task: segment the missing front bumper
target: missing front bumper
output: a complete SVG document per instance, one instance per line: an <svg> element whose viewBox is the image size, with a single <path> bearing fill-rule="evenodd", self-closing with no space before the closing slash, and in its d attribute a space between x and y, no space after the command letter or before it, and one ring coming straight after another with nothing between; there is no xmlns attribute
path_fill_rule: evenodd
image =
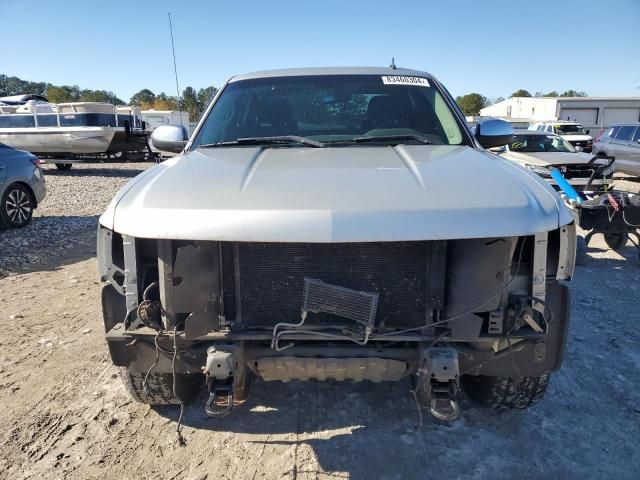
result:
<svg viewBox="0 0 640 480"><path fill-rule="evenodd" d="M391 359L370 357L366 358L310 358L287 356L285 357L261 357L255 361L254 366L260 377L266 381L281 381L288 382L292 380L309 380L314 379L322 381L331 380L342 381L349 380L357 382L367 380L377 383L384 381L397 381L410 374L410 365L405 361Z"/></svg>

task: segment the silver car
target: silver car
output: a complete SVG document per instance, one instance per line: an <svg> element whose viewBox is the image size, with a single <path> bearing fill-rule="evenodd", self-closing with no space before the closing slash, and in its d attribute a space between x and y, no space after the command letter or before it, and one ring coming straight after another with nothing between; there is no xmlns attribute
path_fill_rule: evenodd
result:
<svg viewBox="0 0 640 480"><path fill-rule="evenodd" d="M0 229L24 227L30 223L34 210L45 197L46 192L44 175L40 166L41 162L37 157L28 152L15 149L0 143Z"/></svg>
<svg viewBox="0 0 640 480"><path fill-rule="evenodd" d="M640 122L629 123L613 125L608 131L594 141L593 148L593 153L599 155L605 155L614 156L616 160L616 170L625 173L632 175L640 175Z"/></svg>
<svg viewBox="0 0 640 480"><path fill-rule="evenodd" d="M388 68L315 68L271 71L235 76L220 89L188 142L182 127L160 126L152 134L157 149L183 153L148 170L124 186L99 220L98 249L106 337L113 362L120 367L125 386L134 399L153 405L181 403L196 398L200 386L210 391L205 413L219 418L247 399L254 376L266 381L310 380L396 381L413 377L415 400L439 419L451 420L458 415L457 394L462 387L481 404L497 408L526 408L541 400L552 372L561 366L571 308L566 280L571 278L575 253L574 217L550 185L537 175L484 150L511 142L514 129L505 121L494 119L480 123L472 134L454 100L436 78L423 71Z"/></svg>
<svg viewBox="0 0 640 480"><path fill-rule="evenodd" d="M529 130L515 130L513 141L503 147L492 150L509 160L519 164L540 175L552 184L555 188L559 188L551 176L551 169L555 168L561 171L568 183L577 191L598 191L607 190L612 184L612 176L614 172L614 165L609 165L609 161L603 158L597 158L593 155L579 151L571 144L561 136L551 133Z"/></svg>

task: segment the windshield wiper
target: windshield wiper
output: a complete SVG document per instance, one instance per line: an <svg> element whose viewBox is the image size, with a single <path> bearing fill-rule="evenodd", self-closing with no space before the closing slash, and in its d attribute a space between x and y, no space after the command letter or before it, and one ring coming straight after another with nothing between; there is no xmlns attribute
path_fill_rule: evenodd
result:
<svg viewBox="0 0 640 480"><path fill-rule="evenodd" d="M419 142L423 144L432 144L433 142L420 135L416 134L397 134L397 135L365 136L355 137L352 141L356 143L364 143L387 142L399 142L405 140L413 140Z"/></svg>
<svg viewBox="0 0 640 480"><path fill-rule="evenodd" d="M282 136L256 137L239 138L233 141L229 141L212 143L199 145L195 148L205 148L222 147L244 145L281 145L298 144L316 148L320 148L326 146L321 142L317 141L300 136L294 135L286 135Z"/></svg>

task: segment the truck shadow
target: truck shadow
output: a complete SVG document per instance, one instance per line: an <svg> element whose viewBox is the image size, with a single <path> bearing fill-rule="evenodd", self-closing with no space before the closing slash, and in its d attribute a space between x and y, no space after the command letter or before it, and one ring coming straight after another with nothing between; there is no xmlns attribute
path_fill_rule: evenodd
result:
<svg viewBox="0 0 640 480"><path fill-rule="evenodd" d="M195 429L232 433L246 437L247 448L263 449L265 458L293 451L296 458L287 477L305 473L333 476L339 478L362 479L386 478L395 479L429 478L433 476L447 475L447 469L453 467L453 461L438 462L428 461L439 454L446 454L453 432L457 431L456 438L460 438L461 430L469 429L470 443L478 428L508 438L510 428L518 430L523 412L506 412L498 418L495 412L477 407L465 398L460 399L464 417L450 424L441 423L431 417L427 410L422 410L424 421L422 428L416 429L418 421L417 409L409 393L410 383L406 380L397 383L303 382L280 383L256 381L249 400L242 406L235 409L228 417L213 420L205 415L203 407L207 397L205 393L185 410L184 424ZM156 412L177 422L178 408L161 407ZM310 450L320 469L317 473L305 466L306 462L296 457L308 458ZM476 445L476 450L484 448Z"/></svg>
<svg viewBox="0 0 640 480"><path fill-rule="evenodd" d="M96 251L96 232L98 221L98 215L89 215L85 216L35 216L30 225L21 229L0 230L0 277L13 273L21 273L54 270L62 266L74 263L95 257Z"/></svg>

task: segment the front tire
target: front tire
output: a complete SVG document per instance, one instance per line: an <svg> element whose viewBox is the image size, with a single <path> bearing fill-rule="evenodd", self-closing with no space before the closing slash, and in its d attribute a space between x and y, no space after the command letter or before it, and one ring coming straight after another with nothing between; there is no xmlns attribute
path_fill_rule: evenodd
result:
<svg viewBox="0 0 640 480"><path fill-rule="evenodd" d="M616 251L623 247L627 242L627 234L623 233L609 233L603 235L605 242L610 249Z"/></svg>
<svg viewBox="0 0 640 480"><path fill-rule="evenodd" d="M484 406L496 409L526 409L538 403L544 397L550 378L550 371L539 377L521 377L517 379L509 377L462 376L462 385L468 395L475 401Z"/></svg>
<svg viewBox="0 0 640 480"><path fill-rule="evenodd" d="M179 404L180 402L173 392L173 375L169 373L153 373L149 374L145 390L144 385L144 380L146 372L134 372L125 367L120 367L120 375L126 390L133 399L139 402L154 406ZM203 384L203 379L201 374L177 374L176 391L179 398L183 403L187 403L198 395L200 388Z"/></svg>
<svg viewBox="0 0 640 480"><path fill-rule="evenodd" d="M0 228L22 228L26 226L31 222L33 211L35 207L35 201L30 191L22 184L15 183L10 185L5 191L0 200Z"/></svg>
<svg viewBox="0 0 640 480"><path fill-rule="evenodd" d="M146 154L143 152L126 152L124 155L124 159L127 161L135 162L139 162L144 160Z"/></svg>

